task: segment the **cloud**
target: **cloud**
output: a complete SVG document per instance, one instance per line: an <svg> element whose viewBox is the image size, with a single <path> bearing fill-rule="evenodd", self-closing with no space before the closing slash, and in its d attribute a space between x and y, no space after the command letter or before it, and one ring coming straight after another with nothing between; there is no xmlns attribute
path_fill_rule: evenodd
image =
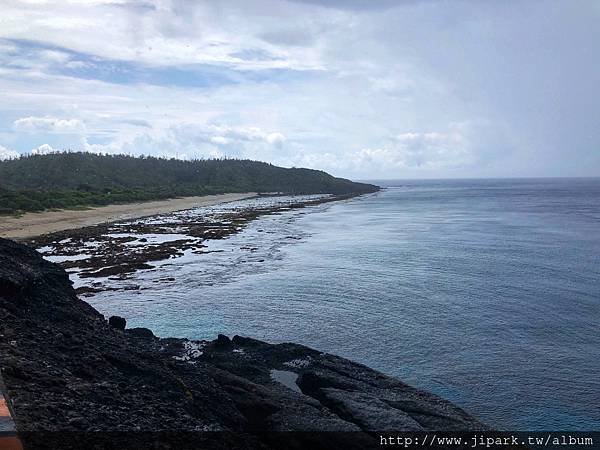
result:
<svg viewBox="0 0 600 450"><path fill-rule="evenodd" d="M285 165L319 168L361 179L395 178L399 172L410 177L440 177L444 175L461 176L466 171L476 168L481 171L497 164L498 160L510 156L513 145L502 126L485 120L479 120L456 123L450 123L443 129L435 131L404 131L386 138L379 147L364 147L354 151L341 153L335 150L324 150L317 152L301 147L283 159ZM487 144L486 150L482 151L482 138L485 143L488 136L494 135L495 144Z"/></svg>
<svg viewBox="0 0 600 450"><path fill-rule="evenodd" d="M457 133L446 133L430 132L428 133L404 133L393 138L390 143L382 147L373 149L369 148L362 149L358 154L358 164L387 171L391 169L434 169L460 167L470 164L473 159L468 145L463 136Z"/></svg>
<svg viewBox="0 0 600 450"><path fill-rule="evenodd" d="M600 102L600 69L594 58L592 43L600 41L600 11L593 1L583 0L576 9L567 2L552 0L507 6L506 2L381 1L269 0L213 2L190 2L171 0L71 0L64 2L9 0L1 4L0 55L0 139L21 154L48 144L51 148L186 157L230 156L255 158L287 166L310 166L353 178L448 176L593 175L600 173Z"/></svg>
<svg viewBox="0 0 600 450"><path fill-rule="evenodd" d="M275 45L306 47L310 46L316 42L317 36L316 30L307 29L307 28L294 27L287 24L278 29L274 29L260 34L259 37L266 42Z"/></svg>
<svg viewBox="0 0 600 450"><path fill-rule="evenodd" d="M64 64L70 61L71 57L69 53L61 51L53 50L42 50L37 54L40 58L50 62L60 64Z"/></svg>
<svg viewBox="0 0 600 450"><path fill-rule="evenodd" d="M47 144L43 144L38 147L31 150L29 154L36 155L42 155L54 153L61 151L52 147L51 145Z"/></svg>
<svg viewBox="0 0 600 450"><path fill-rule="evenodd" d="M280 147L283 143L285 141L285 137L283 134L275 132L276 133L270 133L266 135L266 141L270 144Z"/></svg>
<svg viewBox="0 0 600 450"><path fill-rule="evenodd" d="M445 130L421 132L404 132L389 138L385 144L379 147L362 149L354 154L352 159L357 168L366 168L373 173L388 174L399 171L414 174L427 174L452 173L457 170L487 169L491 165L497 163L499 159L506 159L511 153L514 147L511 138L501 124L483 120L449 123ZM494 137L494 143L487 143L490 136Z"/></svg>
<svg viewBox="0 0 600 450"><path fill-rule="evenodd" d="M256 127L235 127L211 124L183 123L185 124L174 124L165 128L139 131L139 129L132 134L101 144L90 143L88 137L83 137L82 147L73 149L105 154L153 155L181 159L207 158L228 156L232 157L262 159L261 155L270 154L273 150L280 149L285 141L283 134L276 132L268 132Z"/></svg>
<svg viewBox="0 0 600 450"><path fill-rule="evenodd" d="M4 21L0 36L17 43L42 44L47 48L39 52L32 48L30 55L47 61L71 64L82 56L92 64L94 57L113 62L133 62L151 67L157 67L207 64L244 70L277 69L310 70L321 66L305 51L283 51L260 38L263 23L269 19L259 11L268 12L269 2L259 2L255 5L235 2L221 5L208 2L151 1L140 6L139 2L68 1L62 4L43 2L33 5L24 0L14 0L2 6ZM247 20L248 15L258 13L256 23ZM285 15L292 19L295 8L289 7ZM281 14L285 9L279 8Z"/></svg>
<svg viewBox="0 0 600 450"><path fill-rule="evenodd" d="M21 155L19 153L15 151L0 145L0 160L4 160L17 158Z"/></svg>
<svg viewBox="0 0 600 450"><path fill-rule="evenodd" d="M295 2L321 6L322 7L338 9L359 10L374 10L387 9L404 5L426 1L433 1L431 0L290 0Z"/></svg>
<svg viewBox="0 0 600 450"><path fill-rule="evenodd" d="M196 129L198 133L212 135L216 134L218 138L222 137L226 140L221 142L228 144L232 142L245 142L258 141L267 143L273 145L279 145L286 140L283 134L278 132L267 132L258 127L235 127L215 125L202 126L192 125L191 127Z"/></svg>
<svg viewBox="0 0 600 450"><path fill-rule="evenodd" d="M140 119L130 118L132 119L123 119L122 122L123 123L131 125L138 127L149 128L151 128L151 124L146 120Z"/></svg>
<svg viewBox="0 0 600 450"><path fill-rule="evenodd" d="M39 117L31 116L29 117L21 118L14 121L13 127L16 131L32 133L46 132L55 133L79 133L85 130L84 124L78 119L63 119L52 117Z"/></svg>

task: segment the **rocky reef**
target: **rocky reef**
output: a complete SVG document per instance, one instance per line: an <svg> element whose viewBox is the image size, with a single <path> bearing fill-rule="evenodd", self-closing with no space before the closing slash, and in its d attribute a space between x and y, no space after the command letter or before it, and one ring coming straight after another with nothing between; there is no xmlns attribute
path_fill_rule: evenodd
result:
<svg viewBox="0 0 600 450"><path fill-rule="evenodd" d="M199 255L213 252L207 248L207 242L224 239L243 230L252 222L262 216L280 214L287 212L350 199L359 194L317 195L259 195L251 199L206 207L172 212L144 218L124 220L46 234L22 242L37 249L48 259L55 261L71 274L75 274L79 280L77 294L84 296L91 296L101 291L138 290L140 286L126 281L136 272L142 270L154 270L161 261L180 257L189 252ZM155 281L163 283L176 280L157 277ZM251 254L256 248L249 246L245 248ZM107 278L110 283L99 281Z"/></svg>
<svg viewBox="0 0 600 450"><path fill-rule="evenodd" d="M125 320L118 318L107 319L76 295L65 271L57 265L46 261L34 249L0 238L0 369L19 434L26 448L53 448L51 443L60 441L62 448L69 448L69 439L77 443L73 448L83 448L82 439L109 439L113 443L121 439L120 448L144 448L140 440L164 438L186 440L197 448L333 448L364 448L374 444L380 431L485 430L485 425L448 401L357 363L296 344L270 344L249 338L220 336L212 342L157 337L148 329L139 328L127 329ZM324 434L331 433L328 445L323 444ZM185 448L180 444L160 448Z"/></svg>

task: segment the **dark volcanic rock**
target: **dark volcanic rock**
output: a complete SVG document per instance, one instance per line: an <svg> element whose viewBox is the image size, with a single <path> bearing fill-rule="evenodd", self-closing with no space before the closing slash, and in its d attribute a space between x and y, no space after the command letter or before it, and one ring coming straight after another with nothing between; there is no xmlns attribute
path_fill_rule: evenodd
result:
<svg viewBox="0 0 600 450"><path fill-rule="evenodd" d="M227 349L231 347L232 346L232 342L229 337L222 334L218 334L216 341L214 343L215 348L223 349Z"/></svg>
<svg viewBox="0 0 600 450"><path fill-rule="evenodd" d="M126 319L123 318L119 316L111 316L108 321L110 326L112 326L112 327L120 330L124 330L126 326Z"/></svg>
<svg viewBox="0 0 600 450"><path fill-rule="evenodd" d="M132 328L125 330L128 334L142 338L154 338L155 336L153 332L149 329L147 328L140 327L136 328Z"/></svg>
<svg viewBox="0 0 600 450"><path fill-rule="evenodd" d="M122 448L147 448L139 442L150 435L138 432L177 432L177 439L188 438L195 448L364 448L376 443L375 430L483 430L485 426L453 404L362 365L296 344L270 344L236 335L232 340L223 335L211 342L157 338L147 329L124 329L125 323L111 318L112 327L99 312L77 297L63 269L42 259L33 249L0 238L0 369L15 411L17 428L28 446L50 448L59 442L61 448L70 448L65 441L69 431L104 431L92 435L99 439L108 432L127 432L110 438L111 446L120 435ZM324 445L323 437L314 431L347 432L335 435L336 445ZM62 433L51 435L60 442L38 435L42 431ZM80 442L72 448L84 448ZM170 448L185 448L183 444Z"/></svg>

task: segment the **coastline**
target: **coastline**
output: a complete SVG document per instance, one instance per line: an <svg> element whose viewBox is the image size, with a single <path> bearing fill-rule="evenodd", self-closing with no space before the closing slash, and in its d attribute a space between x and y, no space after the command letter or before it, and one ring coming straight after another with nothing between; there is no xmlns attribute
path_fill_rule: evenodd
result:
<svg viewBox="0 0 600 450"><path fill-rule="evenodd" d="M201 210L184 210L173 213L159 214L160 220L152 220L155 215L147 216L144 221L124 220L51 233L22 241L39 251L49 260L57 263L76 278L77 292L87 297L103 290L139 290L140 286L129 281L131 274L141 270L155 270L159 262L182 256L187 252L198 254L212 251L207 248L207 242L222 239L239 232L258 217L352 198L355 194L336 195L280 196L250 199L248 204L236 204L230 208L223 205L218 212L208 213ZM158 277L161 283L174 281L164 277Z"/></svg>
<svg viewBox="0 0 600 450"><path fill-rule="evenodd" d="M19 217L3 217L0 223L0 238L4 238L20 240L57 232L77 229L120 220L133 219L178 211L198 207L210 206L254 197L257 193L230 193L202 196L184 197L166 200L134 203L109 205L82 210L70 210L48 211L36 213L27 213Z"/></svg>
<svg viewBox="0 0 600 450"><path fill-rule="evenodd" d="M108 320L87 303L78 298L65 271L30 248L12 241L0 239L0 318L0 332L7 338L0 341L0 368L14 408L14 418L19 436L29 448L81 448L82 440L109 439L110 448L144 448L157 439L189 438L190 448L290 448L289 441L307 448L371 448L379 442L373 433L382 430L425 432L436 430L485 431L488 427L455 404L355 362L293 343L272 344L241 336L227 337L220 334L215 341L193 341L177 338L158 338L147 328L127 328L125 318L112 317Z"/></svg>

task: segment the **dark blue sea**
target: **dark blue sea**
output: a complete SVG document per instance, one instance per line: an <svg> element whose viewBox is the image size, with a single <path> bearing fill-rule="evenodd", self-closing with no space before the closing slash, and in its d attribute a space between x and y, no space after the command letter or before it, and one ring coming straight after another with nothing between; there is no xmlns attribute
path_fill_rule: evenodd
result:
<svg viewBox="0 0 600 450"><path fill-rule="evenodd" d="M235 236L209 245L222 252L178 258L160 267L160 275L176 277L174 284L153 283L156 273L140 274L138 281L147 287L135 295L130 292L104 292L89 301L104 313L124 315L132 326L148 326L161 335L213 339L218 333L247 335L273 342L294 341L353 359L449 399L498 429L547 430L600 430L600 179L532 179L524 180L383 181L384 191L355 199L263 217Z"/></svg>

